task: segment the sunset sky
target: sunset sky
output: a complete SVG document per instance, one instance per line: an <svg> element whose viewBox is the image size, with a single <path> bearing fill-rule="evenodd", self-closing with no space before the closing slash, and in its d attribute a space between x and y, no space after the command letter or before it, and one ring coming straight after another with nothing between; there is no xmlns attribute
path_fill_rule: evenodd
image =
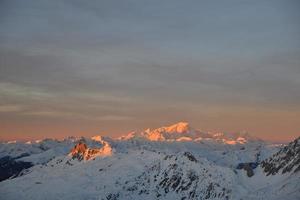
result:
<svg viewBox="0 0 300 200"><path fill-rule="evenodd" d="M158 127L182 121L189 121L192 127L207 131L222 131L226 132L247 131L256 136L275 141L288 141L300 135L300 1L296 0L202 1L162 0L92 0L88 1L76 0L63 0L59 1L47 0L1 0L0 5L0 140L29 139L38 139L48 137L62 138L68 136L90 136L98 134L116 137L131 131Z"/></svg>

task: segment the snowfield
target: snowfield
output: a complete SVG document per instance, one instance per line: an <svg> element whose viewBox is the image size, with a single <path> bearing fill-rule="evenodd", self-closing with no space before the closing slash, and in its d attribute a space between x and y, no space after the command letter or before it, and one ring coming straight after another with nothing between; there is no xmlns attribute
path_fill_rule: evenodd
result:
<svg viewBox="0 0 300 200"><path fill-rule="evenodd" d="M33 200L42 199L108 200L159 199L175 200L194 199L230 199L237 200L260 199L265 200L278 199L296 200L300 199L300 137L287 145L274 145L245 134L204 133L193 129L186 123L179 123L174 125L146 131L139 133L131 133L118 139L114 139L98 136L91 138L68 138L61 141L48 139L41 141L26 143L4 143L0 145L0 157L10 157L11 161L3 160L1 164L1 170L10 170L18 163L30 162L33 166L15 173L13 177L0 182L0 199L10 200L17 199Z"/></svg>

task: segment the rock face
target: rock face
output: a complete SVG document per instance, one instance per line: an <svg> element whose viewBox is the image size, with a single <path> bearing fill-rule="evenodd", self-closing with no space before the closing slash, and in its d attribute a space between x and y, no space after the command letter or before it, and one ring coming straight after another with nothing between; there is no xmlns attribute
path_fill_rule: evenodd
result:
<svg viewBox="0 0 300 200"><path fill-rule="evenodd" d="M261 166L264 170L267 176L272 175L274 175L281 172L283 174L287 172L294 172L300 171L300 137L295 140L287 145L278 152L269 158L265 160L261 163Z"/></svg>
<svg viewBox="0 0 300 200"><path fill-rule="evenodd" d="M108 156L112 155L113 151L113 150L108 142L104 141L98 141L101 142L103 146L100 148L88 148L86 144L82 142L80 142L73 147L69 155L72 156L72 159L77 159L80 161L85 160L89 160L94 158L98 156L105 157L103 156Z"/></svg>
<svg viewBox="0 0 300 200"><path fill-rule="evenodd" d="M79 142L79 143L75 145L72 149L70 153L73 159L83 160L84 158L84 156L87 150L88 149L86 144L81 142Z"/></svg>

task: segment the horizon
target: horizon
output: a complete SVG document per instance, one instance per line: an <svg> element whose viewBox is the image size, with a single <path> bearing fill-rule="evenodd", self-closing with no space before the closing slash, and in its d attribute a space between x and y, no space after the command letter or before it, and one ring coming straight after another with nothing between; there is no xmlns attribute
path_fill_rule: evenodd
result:
<svg viewBox="0 0 300 200"><path fill-rule="evenodd" d="M193 130L198 131L205 133L209 133L212 134L217 133L221 133L228 134L226 133L233 134L241 134L245 133L251 137L254 137L260 140L261 140L275 144L286 144L291 142L300 136L296 136L295 138L291 138L290 140L270 140L272 139L258 137L250 133L245 130L234 132L214 131L202 130L202 129L191 126L189 122L183 121L179 121L179 122L159 127L150 128L150 127L139 130L135 129L127 132L121 135L115 136L110 136L110 134L96 134L92 135L88 134L88 135L84 134L80 135L71 135L58 137L54 137L34 138L27 138L4 139L0 139L0 142L6 142L4 143L13 142L33 142L40 141L48 139L51 139L61 141L65 139L72 138L72 137L79 138L91 138L96 136L107 137L115 140L132 133L132 132L139 133L149 130L152 131L156 129L163 128L167 128L172 126L177 125L180 123L187 123L188 127Z"/></svg>
<svg viewBox="0 0 300 200"><path fill-rule="evenodd" d="M107 0L83 2L79 0L69 1L4 0L0 6L0 140L34 140L40 138L64 138L70 136L85 136L102 135L114 138L135 130L160 127L179 121L188 121L193 127L212 132L240 132L245 130L254 136L271 141L291 141L300 135L300 23L300 2L293 0L256 0L249 2L238 2L231 0L225 2L165 0L166 1L126 0L121 2Z"/></svg>

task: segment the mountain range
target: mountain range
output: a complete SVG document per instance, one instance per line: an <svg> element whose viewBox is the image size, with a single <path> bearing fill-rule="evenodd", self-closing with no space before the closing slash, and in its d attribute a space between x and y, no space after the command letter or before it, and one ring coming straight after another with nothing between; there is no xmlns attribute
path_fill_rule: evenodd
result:
<svg viewBox="0 0 300 200"><path fill-rule="evenodd" d="M300 199L300 136L288 144L274 144L252 136L247 133L217 133L205 132L192 128L187 122L180 122L174 125L138 132L132 132L119 138L112 138L100 136L95 136L91 138L81 137L70 137L63 140L47 139L38 141L20 142L4 142L0 144L0 199L71 199L124 200L141 199L145 200L156 199L178 200L191 199L227 199L242 200L255 199L280 200L284 199L293 200Z"/></svg>

